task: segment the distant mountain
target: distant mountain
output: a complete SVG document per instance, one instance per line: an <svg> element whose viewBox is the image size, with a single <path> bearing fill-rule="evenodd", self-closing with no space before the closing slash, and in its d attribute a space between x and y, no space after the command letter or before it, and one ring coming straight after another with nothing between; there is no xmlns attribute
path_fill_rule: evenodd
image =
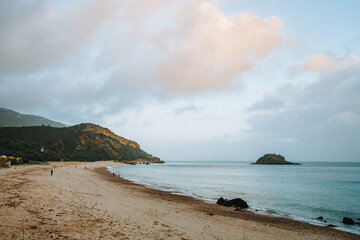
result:
<svg viewBox="0 0 360 240"><path fill-rule="evenodd" d="M265 155L259 158L256 162L251 164L275 164L292 165L299 165L301 164L289 162L285 160L285 159L282 155L278 154L265 154Z"/></svg>
<svg viewBox="0 0 360 240"><path fill-rule="evenodd" d="M161 163L160 159L149 154L142 150L136 142L120 137L116 135L108 129L91 123L87 123L63 128L57 128L46 126L20 127L0 127L0 155L5 155L18 156L24 159L36 161L57 161L61 159L68 161L86 161L113 160L139 162L145 163L150 162Z"/></svg>
<svg viewBox="0 0 360 240"><path fill-rule="evenodd" d="M3 108L0 108L0 127L12 127L33 126L39 126L43 125L55 127L66 127L68 126L62 123L53 121L40 116L31 115L23 114L16 112L15 111Z"/></svg>

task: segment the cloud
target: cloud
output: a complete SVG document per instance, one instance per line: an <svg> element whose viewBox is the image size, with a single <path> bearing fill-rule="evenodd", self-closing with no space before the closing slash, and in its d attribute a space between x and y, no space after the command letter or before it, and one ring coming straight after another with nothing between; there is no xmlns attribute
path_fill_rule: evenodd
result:
<svg viewBox="0 0 360 240"><path fill-rule="evenodd" d="M54 1L32 1L26 2L13 0L2 4L0 11L0 50L1 54L0 63L0 70L8 72L32 71L60 60L75 53L89 41L102 22L112 17L116 10L116 2L112 0L101 1L101 5L97 0L83 1L79 1L74 4L63 3Z"/></svg>
<svg viewBox="0 0 360 240"><path fill-rule="evenodd" d="M13 1L1 2L0 15L0 101L4 107L12 108L19 111L45 115L72 124L91 120L97 122L101 119L102 114L109 112L118 112L125 108L134 106L150 96L163 97L150 82L152 78L148 77L151 66L145 64L154 55L141 48L138 43L129 44L134 38L129 39L129 32L140 32L138 36L141 40L143 28L136 28L133 24L138 25L141 19L151 17L153 12L158 9L161 1L157 0L148 0L145 4L140 1L93 0L67 1ZM106 64L102 59L110 59ZM114 59L113 55L122 56Z"/></svg>
<svg viewBox="0 0 360 240"><path fill-rule="evenodd" d="M137 51L138 47L143 50L142 55L158 55L154 58L156 64L155 71L149 70L148 75L166 88L178 92L194 92L210 89L218 89L224 87L235 77L252 68L254 64L254 60L264 58L274 48L282 43L282 23L279 18L274 17L263 20L253 13L244 13L229 15L225 15L212 3L203 0L185 1L176 4L172 1L164 2L159 0L143 1L120 2L113 0L98 1L92 0L83 2L32 1L25 4L20 1L12 1L4 4L0 13L0 50L2 54L0 61L0 69L4 72L36 71L50 64L58 63L78 54L80 50L90 51L92 47L98 48L100 58L107 62L108 66L113 67L131 59L135 61L141 56ZM165 11L170 13L161 14Z"/></svg>
<svg viewBox="0 0 360 240"><path fill-rule="evenodd" d="M290 143L295 142L298 140L294 138L281 138L279 139L273 139L276 140L280 141L284 143Z"/></svg>
<svg viewBox="0 0 360 240"><path fill-rule="evenodd" d="M302 161L306 160L319 161L326 159L329 161L354 161L359 159L360 153L358 146L360 139L360 130L359 126L360 112L360 98L359 94L360 88L360 64L358 63L341 68L334 68L334 71L325 71L321 72L316 81L307 84L306 86L292 85L287 84L272 93L272 95L280 96L287 105L275 104L277 111L252 111L250 116L247 121L251 128L248 132L249 135L256 137L258 144L286 152ZM266 97L253 105L250 109L272 109L273 103L273 99ZM285 149L283 146L279 148L279 140L283 140L292 139L296 139L296 141L286 141L289 146ZM303 152L298 150L303 148Z"/></svg>
<svg viewBox="0 0 360 240"><path fill-rule="evenodd" d="M71 124L92 118L94 122L101 119L101 115L110 112L119 112L130 107L137 107L150 99L170 100L207 90L217 90L226 87L235 78L252 68L256 60L266 57L271 50L282 43L282 24L280 18L274 17L263 20L253 13L240 13L226 16L213 4L202 0L188 1L163 1L159 0L139 1L94 0L66 1L14 1L3 2L0 11L0 100L4 107L46 115Z"/></svg>
<svg viewBox="0 0 360 240"><path fill-rule="evenodd" d="M327 69L331 70L333 69L335 64L333 60L329 56L323 55L316 55L310 57L305 60L300 64L303 71L319 71L323 69Z"/></svg>
<svg viewBox="0 0 360 240"><path fill-rule="evenodd" d="M191 104L192 105L181 106L183 107L178 107L174 109L174 113L178 115L190 112L198 112L205 109L203 108L205 107L201 107Z"/></svg>
<svg viewBox="0 0 360 240"><path fill-rule="evenodd" d="M345 111L337 114L329 120L329 123L334 127L344 127L348 126L353 127L360 127L360 113L356 113L349 111Z"/></svg>
<svg viewBox="0 0 360 240"><path fill-rule="evenodd" d="M181 7L175 12L174 27L166 38L171 39L166 46L165 56L158 66L157 73L158 81L168 89L177 92L193 93L210 89L215 90L221 89L238 76L252 68L256 59L260 59L266 57L272 49L282 44L283 40L281 36L282 32L282 23L279 18L273 17L262 20L253 13L244 13L229 15L224 15L214 4L204 1L188 1L186 5Z"/></svg>
<svg viewBox="0 0 360 240"><path fill-rule="evenodd" d="M270 51L282 43L282 24L280 18L274 17L263 20L253 13L244 13L225 15L213 4L206 1L148 1L144 5L141 1L121 2L113 0L99 1L92 0L91 1L30 1L25 4L20 1L8 1L0 11L0 53L0 102L6 107L22 112L42 115L71 124L91 121L101 124L105 115L117 115L129 109L140 109L152 101L168 102L206 90L216 90L224 88L235 78L253 67L256 60L266 57ZM192 115L205 109L190 104L174 109L173 113L179 115ZM215 113L207 116L212 119L224 119Z"/></svg>
<svg viewBox="0 0 360 240"><path fill-rule="evenodd" d="M265 96L263 99L257 102L249 108L248 107L247 111L276 111L280 109L285 106L285 104L284 100L278 97L270 96Z"/></svg>
<svg viewBox="0 0 360 240"><path fill-rule="evenodd" d="M350 55L343 59L331 57L327 55L314 55L310 57L309 57L298 64L297 63L297 67L302 71L313 72L318 72L324 70L333 71L351 66L359 62L359 58L358 57L354 55Z"/></svg>

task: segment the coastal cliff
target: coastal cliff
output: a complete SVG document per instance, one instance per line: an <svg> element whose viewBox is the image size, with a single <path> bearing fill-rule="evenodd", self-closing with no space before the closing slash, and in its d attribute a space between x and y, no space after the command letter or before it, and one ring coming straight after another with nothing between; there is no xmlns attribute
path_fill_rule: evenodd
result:
<svg viewBox="0 0 360 240"><path fill-rule="evenodd" d="M70 161L87 161L110 160L143 162L156 163L163 163L160 159L149 154L142 150L139 145L135 142L116 135L108 129L91 123L85 123L74 126L62 128L57 128L46 126L18 127L4 127L0 128L0 153L7 155L15 155L24 159L35 161L57 161L61 160Z"/></svg>
<svg viewBox="0 0 360 240"><path fill-rule="evenodd" d="M254 163L251 164L271 164L294 165L301 165L298 163L294 163L286 161L284 157L282 155L276 154L265 154L265 155L261 157Z"/></svg>

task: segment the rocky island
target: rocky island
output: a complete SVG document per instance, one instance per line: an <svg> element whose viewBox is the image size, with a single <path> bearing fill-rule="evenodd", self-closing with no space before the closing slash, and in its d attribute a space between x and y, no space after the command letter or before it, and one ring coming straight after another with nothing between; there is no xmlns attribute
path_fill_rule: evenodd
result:
<svg viewBox="0 0 360 240"><path fill-rule="evenodd" d="M284 157L282 155L278 154L265 154L265 155L261 157L254 163L251 164L266 164L289 165L300 165L302 164L296 163L294 163L286 161Z"/></svg>

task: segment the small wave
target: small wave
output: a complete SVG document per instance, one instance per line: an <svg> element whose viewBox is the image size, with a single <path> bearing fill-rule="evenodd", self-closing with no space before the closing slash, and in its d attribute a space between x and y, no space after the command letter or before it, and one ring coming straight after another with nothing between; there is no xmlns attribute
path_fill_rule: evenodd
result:
<svg viewBox="0 0 360 240"><path fill-rule="evenodd" d="M321 226L327 226L332 223L330 222L325 222L314 219L310 219L295 215L292 215L284 213L280 213L270 209L251 207L250 210L255 213L273 217L282 217L302 222L308 223L312 225ZM358 230L356 226L355 228L340 226L338 226L333 228L342 231L353 233L359 235L360 235L360 227ZM333 223L331 224L335 224L337 223Z"/></svg>
<svg viewBox="0 0 360 240"><path fill-rule="evenodd" d="M139 184L152 189L164 191L172 193L172 194L186 196L192 197L196 199L202 200L206 202L215 203L216 201L217 200L202 197L188 192L181 189L176 189L163 186L154 185L154 184L145 183L135 178L132 178L121 176L121 178L125 179L134 183ZM110 173L121 174L112 168L114 167L107 167L108 171L112 172Z"/></svg>
<svg viewBox="0 0 360 240"><path fill-rule="evenodd" d="M327 226L328 224L341 225L343 224L341 222L335 223L337 222L325 222L314 219L310 219L295 215L287 213L283 213L279 211L274 211L273 209L269 209L260 207L250 207L250 211L260 214L266 215L274 217L282 217L308 223L313 225L320 226ZM215 199L211 199L200 196L178 188L163 186L158 186L160 185L146 183L134 177L124 177L122 174L121 177L134 183L139 184L152 189L164 191L172 193L172 194L192 197L206 202L215 204L217 200ZM339 227L334 227L335 229L360 235L360 228L357 226L352 227L352 226L346 227L348 226L337 226ZM113 167L106 168L112 173L119 174Z"/></svg>

